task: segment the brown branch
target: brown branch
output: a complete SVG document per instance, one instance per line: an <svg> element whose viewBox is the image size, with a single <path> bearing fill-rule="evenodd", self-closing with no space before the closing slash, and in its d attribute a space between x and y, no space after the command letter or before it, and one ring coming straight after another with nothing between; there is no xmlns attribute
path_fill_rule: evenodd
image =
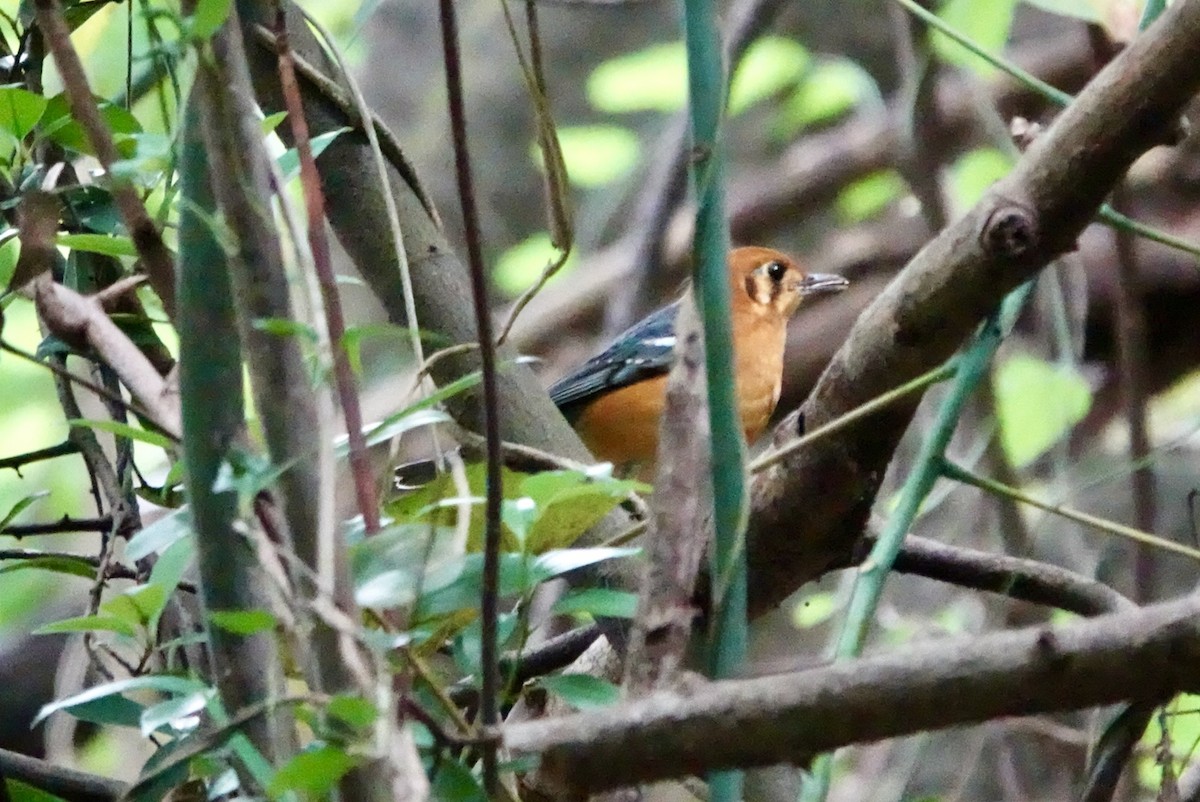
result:
<svg viewBox="0 0 1200 802"><path fill-rule="evenodd" d="M676 325L677 357L669 375L660 435L659 462L651 505L652 516L636 616L630 638L623 683L627 695L635 697L672 685L685 660L698 611L694 603L695 587L712 528L711 459L703 333L692 293L688 293L680 308Z"/></svg>
<svg viewBox="0 0 1200 802"><path fill-rule="evenodd" d="M1177 115L1200 83L1200 0L1178 2L1107 67L1031 147L1011 174L996 184L979 204L925 247L861 317L802 410L786 419L776 432L777 441L787 441L805 427L818 426L943 362L1008 290L1032 276L1054 257L1070 250L1110 190L1141 152L1170 140L1177 127ZM850 548L863 529L882 474L912 414L913 406L897 406L862 425L815 444L774 470L761 474L752 491L753 513L748 548L752 615L775 606L798 586L820 574Z"/></svg>
<svg viewBox="0 0 1200 802"><path fill-rule="evenodd" d="M483 396L482 418L485 437L486 465L484 524L484 561L482 573L480 617L481 621L480 652L481 658L480 722L486 732L500 722L499 699L498 622L500 589L499 568L501 544L501 508L502 496L500 406L497 386L496 349L488 300L488 289L468 144L457 19L453 0L439 0L439 15L457 185L465 232L471 292L479 350ZM498 757L495 743L485 743L482 748L482 770L484 787L489 797L494 797L499 789Z"/></svg>
<svg viewBox="0 0 1200 802"><path fill-rule="evenodd" d="M930 539L909 534L894 566L896 572L929 578L961 587L998 593L1014 599L1049 606L1087 616L1132 610L1136 606L1128 599L1106 585L1068 570L1038 561L943 544ZM860 547L863 559L869 551L873 538L865 537Z"/></svg>
<svg viewBox="0 0 1200 802"><path fill-rule="evenodd" d="M504 744L514 755L540 755L542 770L559 780L564 796L725 768L801 762L812 754L843 746L998 718L1088 708L1124 700L1156 700L1180 690L1200 687L1195 661L1200 657L1200 597L1102 617L1062 627L1039 627L997 634L942 639L867 658L763 679L719 682L690 697L664 693L599 712L511 725L504 730Z"/></svg>
<svg viewBox="0 0 1200 802"><path fill-rule="evenodd" d="M65 515L61 519L51 522L20 524L13 524L0 530L0 534L18 539L29 536L75 532L87 532L91 531L104 532L111 531L113 523L112 516L104 516L93 518L71 518ZM73 450L78 451L77 447Z"/></svg>
<svg viewBox="0 0 1200 802"><path fill-rule="evenodd" d="M175 440L180 436L179 399L146 356L108 316L98 298L84 296L53 280L48 273L42 273L34 282L35 299L39 315L50 330L67 342L85 344L95 351L101 361L113 369L139 404L139 413L148 413L149 421L163 433ZM111 392L103 394L106 399L111 399ZM125 407L125 402L117 398L116 402Z"/></svg>
<svg viewBox="0 0 1200 802"><path fill-rule="evenodd" d="M17 455L0 459L0 469L12 469L21 477L20 468L37 462L77 453L79 450L76 444L68 440L56 445Z"/></svg>
<svg viewBox="0 0 1200 802"><path fill-rule="evenodd" d="M1147 349L1147 329L1144 304L1140 284L1135 233L1117 229L1114 234L1117 267L1114 298L1116 349L1119 392L1129 432L1129 459L1137 467L1130 476L1135 526L1145 531L1154 531L1156 514L1155 493L1156 482L1152 465L1141 463L1151 451L1147 417L1146 361ZM1154 564L1151 549L1144 545L1133 546L1133 578L1134 596L1141 602L1153 597ZM1115 192L1114 203L1121 210L1127 208L1128 189L1123 184Z"/></svg>
<svg viewBox="0 0 1200 802"><path fill-rule="evenodd" d="M111 134L99 111L81 62L70 40L70 30L63 16L62 8L58 0L37 0L34 4L37 22L60 73L72 115L81 125L100 162L111 178L111 166L121 158ZM159 232L134 188L126 182L113 180L110 189L124 224L132 239L152 287L161 300L168 317L174 318L176 308L173 257L164 244Z"/></svg>
<svg viewBox="0 0 1200 802"><path fill-rule="evenodd" d="M17 780L70 802L114 802L124 798L129 789L127 784L109 778L54 765L48 762L5 749L0 749L0 783L5 779Z"/></svg>

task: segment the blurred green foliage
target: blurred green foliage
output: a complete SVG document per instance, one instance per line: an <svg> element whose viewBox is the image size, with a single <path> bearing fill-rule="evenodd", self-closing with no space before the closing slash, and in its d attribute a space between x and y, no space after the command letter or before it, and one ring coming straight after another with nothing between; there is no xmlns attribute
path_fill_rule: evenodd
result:
<svg viewBox="0 0 1200 802"><path fill-rule="evenodd" d="M1064 438L1075 424L1084 418L1091 404L1091 390L1086 380L1070 366L1053 364L1027 354L1016 353L999 360L995 367L993 379L1000 441L1013 465L1019 468L1028 465Z"/></svg>

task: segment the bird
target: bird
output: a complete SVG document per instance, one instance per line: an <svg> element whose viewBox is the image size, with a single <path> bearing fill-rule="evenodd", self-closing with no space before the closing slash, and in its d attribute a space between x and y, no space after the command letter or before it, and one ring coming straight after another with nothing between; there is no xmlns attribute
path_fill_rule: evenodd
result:
<svg viewBox="0 0 1200 802"><path fill-rule="evenodd" d="M660 419L664 408L667 376L673 360L676 343L675 323L682 298L653 312L617 337L612 344L553 384L547 392L596 458L632 470L652 464L657 450ZM755 246L734 248L728 256L736 390L743 435L752 444L765 429L781 393L787 323L804 299L812 295L842 291L850 283L840 275L806 272L797 260L777 250Z"/></svg>

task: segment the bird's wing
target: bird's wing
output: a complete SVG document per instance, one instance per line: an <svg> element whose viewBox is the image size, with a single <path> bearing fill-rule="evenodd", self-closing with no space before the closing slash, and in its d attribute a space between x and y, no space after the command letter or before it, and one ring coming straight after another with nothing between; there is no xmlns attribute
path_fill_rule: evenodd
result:
<svg viewBox="0 0 1200 802"><path fill-rule="evenodd" d="M607 392L667 373L672 362L675 345L675 322L679 304L675 302L658 310L642 320L618 337L611 346L553 385L549 390L551 397L562 412L570 418L579 411L582 405Z"/></svg>

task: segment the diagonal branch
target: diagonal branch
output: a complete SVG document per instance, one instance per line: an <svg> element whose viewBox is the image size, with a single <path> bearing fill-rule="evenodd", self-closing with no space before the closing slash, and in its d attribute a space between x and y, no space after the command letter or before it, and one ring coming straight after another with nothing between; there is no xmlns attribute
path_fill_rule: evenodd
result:
<svg viewBox="0 0 1200 802"><path fill-rule="evenodd" d="M70 30L63 16L63 9L58 0L36 0L35 7L37 22L61 76L72 114L78 120L101 164L112 179L111 168L120 158L114 139L101 115L88 83L81 61L70 40ZM141 199L130 183L114 179L110 189L123 222L128 231L152 286L169 317L174 319L176 307L173 258Z"/></svg>
<svg viewBox="0 0 1200 802"><path fill-rule="evenodd" d="M775 438L786 441L804 427L817 426L946 360L1008 291L1037 273L1050 259L1075 247L1075 238L1092 219L1106 195L1138 156L1173 136L1179 111L1200 85L1200 0L1179 2L1096 77L1028 151L1011 174L996 184L976 207L930 242L863 314L802 410L786 419ZM850 548L862 530L884 470L916 405L899 405L800 452L759 477L753 488L753 514L749 545L752 613L769 609L803 583L819 575Z"/></svg>

